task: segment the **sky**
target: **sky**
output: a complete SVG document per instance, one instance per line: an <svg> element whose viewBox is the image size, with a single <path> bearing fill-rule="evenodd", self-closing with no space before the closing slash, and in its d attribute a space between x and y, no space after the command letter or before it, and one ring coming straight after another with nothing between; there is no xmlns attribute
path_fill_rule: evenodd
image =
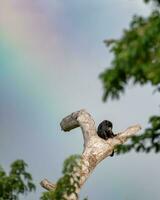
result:
<svg viewBox="0 0 160 200"><path fill-rule="evenodd" d="M64 0L6 0L0 2L0 164L8 171L10 163L17 159L24 159L28 164L28 171L32 174L37 187L36 192L28 195L27 197L20 199L31 200L38 200L41 193L44 189L40 187L39 183L42 179L46 178L55 183L61 175L63 161L72 154L80 154L83 149L83 138L80 129L75 129L66 134L61 131L59 124L64 117L75 111L85 108L93 117L97 125L104 119L112 120L114 132L119 132L134 124L139 123L142 127L142 132L147 125L149 116L159 113L159 98L157 94L153 95L153 88L149 85L144 87L128 85L125 93L117 102L110 99L107 103L102 102L103 87L98 75L109 66L113 56L103 43L104 39L117 38L121 36L124 29L129 27L129 22L134 14L139 14L147 17L151 10L151 6L143 4L142 0L83 0L79 1L71 0L66 1ZM95 200L99 199L104 200L108 199L117 200L128 200L143 199L148 200L152 199L156 200L160 200L159 181L160 177L159 168L160 160L159 155L152 153L148 155L141 153L137 154L133 152L129 154L111 157L101 162L87 181L81 191L81 198L88 196L89 199Z"/></svg>

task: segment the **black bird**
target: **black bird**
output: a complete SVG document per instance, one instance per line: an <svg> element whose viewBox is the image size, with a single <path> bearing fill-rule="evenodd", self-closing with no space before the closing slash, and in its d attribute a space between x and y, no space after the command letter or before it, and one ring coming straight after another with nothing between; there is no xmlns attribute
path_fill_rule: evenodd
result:
<svg viewBox="0 0 160 200"><path fill-rule="evenodd" d="M112 133L112 129L113 127L112 122L108 121L109 120L105 120L101 122L98 127L97 132L98 136L102 138L103 139L108 140L106 139L113 138L115 136L113 132ZM114 154L114 150L111 155L112 157Z"/></svg>

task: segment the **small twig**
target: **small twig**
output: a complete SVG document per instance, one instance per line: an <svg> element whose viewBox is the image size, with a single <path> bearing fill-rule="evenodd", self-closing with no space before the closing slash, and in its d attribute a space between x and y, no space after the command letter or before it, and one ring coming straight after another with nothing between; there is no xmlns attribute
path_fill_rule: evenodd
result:
<svg viewBox="0 0 160 200"><path fill-rule="evenodd" d="M57 189L56 188L56 184L51 183L51 182L46 179L45 179L41 181L40 184L42 187L49 191Z"/></svg>

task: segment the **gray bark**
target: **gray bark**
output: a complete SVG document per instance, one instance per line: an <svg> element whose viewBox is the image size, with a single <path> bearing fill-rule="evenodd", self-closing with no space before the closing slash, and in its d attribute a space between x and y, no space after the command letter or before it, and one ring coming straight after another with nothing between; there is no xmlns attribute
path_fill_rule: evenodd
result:
<svg viewBox="0 0 160 200"><path fill-rule="evenodd" d="M113 138L111 138L107 140L102 139L97 135L95 123L90 114L83 109L83 110L78 111L71 114L63 119L60 124L62 130L66 132L78 127L80 127L82 131L84 140L84 148L81 159L82 161L82 165L81 169L76 172L76 176L77 174L81 177L80 180L80 187L76 189L77 193L81 190L80 189L92 172L98 164L100 162L104 159L111 155L111 154L116 147L118 145L122 144L127 141L127 139L134 135L135 134L141 129L140 125L134 125L119 133ZM49 183L46 179L41 182L41 186L48 190L53 190L56 188L56 184ZM72 195L67 197L68 200L75 200L77 199L75 195Z"/></svg>

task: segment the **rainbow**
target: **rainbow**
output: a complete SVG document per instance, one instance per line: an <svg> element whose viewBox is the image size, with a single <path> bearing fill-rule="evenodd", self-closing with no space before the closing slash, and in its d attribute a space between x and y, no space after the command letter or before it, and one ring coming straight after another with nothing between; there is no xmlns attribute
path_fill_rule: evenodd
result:
<svg viewBox="0 0 160 200"><path fill-rule="evenodd" d="M53 21L42 4L36 5L34 1L14 1L6 0L1 2L0 13L0 62L0 73L5 80L4 89L6 92L10 90L20 96L23 96L23 101L27 101L28 97L34 102L29 102L37 109L47 109L48 114L54 115L55 111L58 112L62 109L59 105L59 100L63 95L60 98L57 94L62 88L62 86L57 84L57 81L61 75L58 68L62 67L63 71L64 62L63 64L60 58L63 51L63 46L64 42L54 25L57 19L55 15Z"/></svg>

